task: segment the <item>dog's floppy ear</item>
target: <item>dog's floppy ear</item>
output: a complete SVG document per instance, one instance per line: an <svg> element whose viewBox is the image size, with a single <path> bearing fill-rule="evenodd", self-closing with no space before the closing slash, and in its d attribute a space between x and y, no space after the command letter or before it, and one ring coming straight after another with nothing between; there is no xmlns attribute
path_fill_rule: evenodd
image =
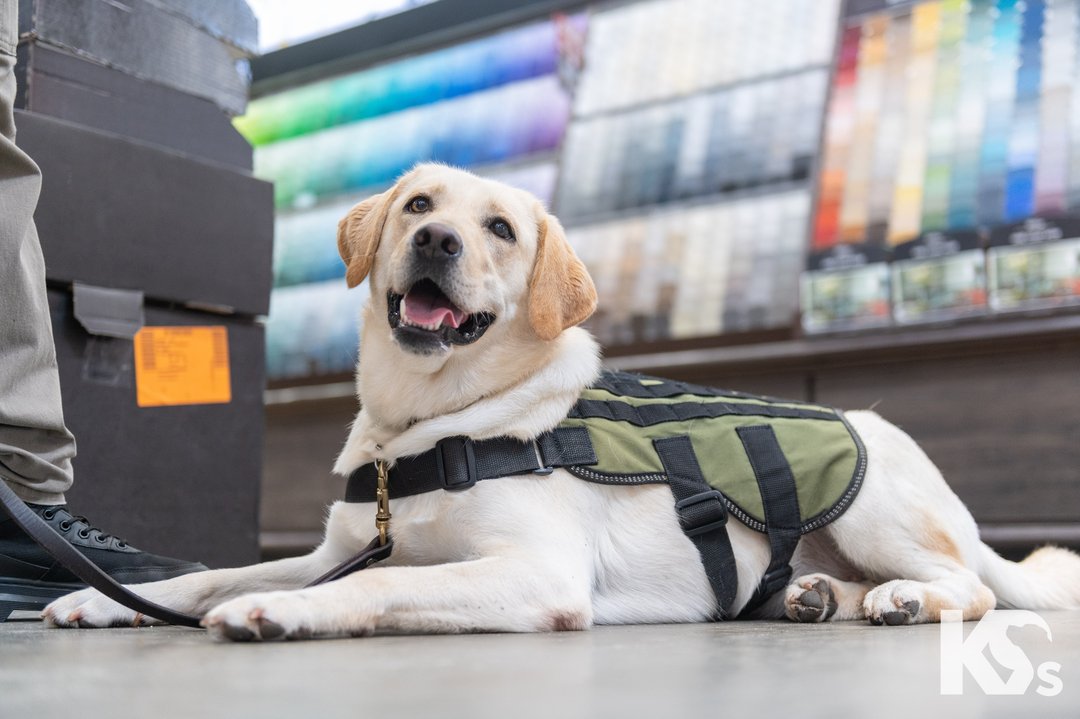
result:
<svg viewBox="0 0 1080 719"><path fill-rule="evenodd" d="M537 255L529 287L529 320L533 329L540 338L546 341L555 339L562 331L587 319L596 310L597 294L593 282L585 266L577 256L566 238L563 228L555 217L541 211L539 226Z"/></svg>
<svg viewBox="0 0 1080 719"><path fill-rule="evenodd" d="M353 288L360 284L370 273L394 192L392 188L382 193L372 196L353 207L339 223L337 239L339 252L346 266L346 278L348 287Z"/></svg>

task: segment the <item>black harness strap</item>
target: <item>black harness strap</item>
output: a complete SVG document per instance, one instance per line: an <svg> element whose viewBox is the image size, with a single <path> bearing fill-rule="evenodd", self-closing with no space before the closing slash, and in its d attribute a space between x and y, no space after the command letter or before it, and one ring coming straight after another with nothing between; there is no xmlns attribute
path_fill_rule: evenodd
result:
<svg viewBox="0 0 1080 719"><path fill-rule="evenodd" d="M624 421L639 427L651 426L664 423L735 415L741 416L804 419L816 419L830 421L841 421L836 414L810 408L791 407L776 405L762 405L745 403L707 402L681 402L635 405L624 402L583 399L578 401L567 416L571 418L598 418L615 421Z"/></svg>
<svg viewBox="0 0 1080 719"><path fill-rule="evenodd" d="M463 437L450 437L439 441L434 449L412 457L401 458L389 471L389 492L392 499L439 490L457 491L473 487L477 481L526 474L548 474L556 467L596 464L597 460L587 429L583 427L564 428L560 427L529 442L508 438L498 438L476 441ZM345 502L364 503L375 501L377 474L375 463L358 467L349 477Z"/></svg>
<svg viewBox="0 0 1080 719"><path fill-rule="evenodd" d="M767 425L742 426L736 429L755 475L763 503L771 555L769 565L753 596L742 611L744 615L759 607L770 597L789 583L793 571L790 562L801 535L801 516L793 473L771 426Z"/></svg>
<svg viewBox="0 0 1080 719"><path fill-rule="evenodd" d="M707 484L688 436L676 436L654 440L653 444L664 466L675 502L675 507L682 530L693 541L699 552L708 578L717 599L717 619L728 619L737 589L737 570L734 555L726 529L727 511L722 500L722 494Z"/></svg>

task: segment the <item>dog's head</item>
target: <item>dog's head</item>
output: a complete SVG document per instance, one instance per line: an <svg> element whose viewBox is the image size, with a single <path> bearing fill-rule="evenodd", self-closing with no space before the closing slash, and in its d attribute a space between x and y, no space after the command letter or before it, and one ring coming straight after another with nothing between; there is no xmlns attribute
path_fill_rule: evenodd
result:
<svg viewBox="0 0 1080 719"><path fill-rule="evenodd" d="M569 244L559 223L531 194L442 165L423 164L406 174L391 188L356 205L339 224L338 247L347 268L346 279L351 288L370 276L373 309L386 312L384 321L369 311L368 322L385 321L396 345L407 354L443 357L513 328L542 342L550 341L593 314L597 300L592 280Z"/></svg>

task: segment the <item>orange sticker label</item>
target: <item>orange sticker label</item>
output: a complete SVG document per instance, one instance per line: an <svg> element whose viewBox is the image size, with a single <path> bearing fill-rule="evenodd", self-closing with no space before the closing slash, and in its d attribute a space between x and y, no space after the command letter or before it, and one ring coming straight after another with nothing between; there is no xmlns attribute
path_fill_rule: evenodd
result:
<svg viewBox="0 0 1080 719"><path fill-rule="evenodd" d="M134 340L137 399L138 406L145 407L221 403L231 402L231 388L227 328L223 326L146 326L137 333Z"/></svg>

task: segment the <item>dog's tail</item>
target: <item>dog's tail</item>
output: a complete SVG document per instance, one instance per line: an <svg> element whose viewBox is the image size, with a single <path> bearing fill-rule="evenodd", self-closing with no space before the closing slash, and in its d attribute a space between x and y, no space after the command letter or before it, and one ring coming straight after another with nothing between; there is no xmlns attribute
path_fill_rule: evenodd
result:
<svg viewBox="0 0 1080 719"><path fill-rule="evenodd" d="M1039 610L1080 608L1080 555L1066 549L1047 545L1036 550L1019 563L1006 560L984 544L980 552L979 576L995 593L1000 608Z"/></svg>

